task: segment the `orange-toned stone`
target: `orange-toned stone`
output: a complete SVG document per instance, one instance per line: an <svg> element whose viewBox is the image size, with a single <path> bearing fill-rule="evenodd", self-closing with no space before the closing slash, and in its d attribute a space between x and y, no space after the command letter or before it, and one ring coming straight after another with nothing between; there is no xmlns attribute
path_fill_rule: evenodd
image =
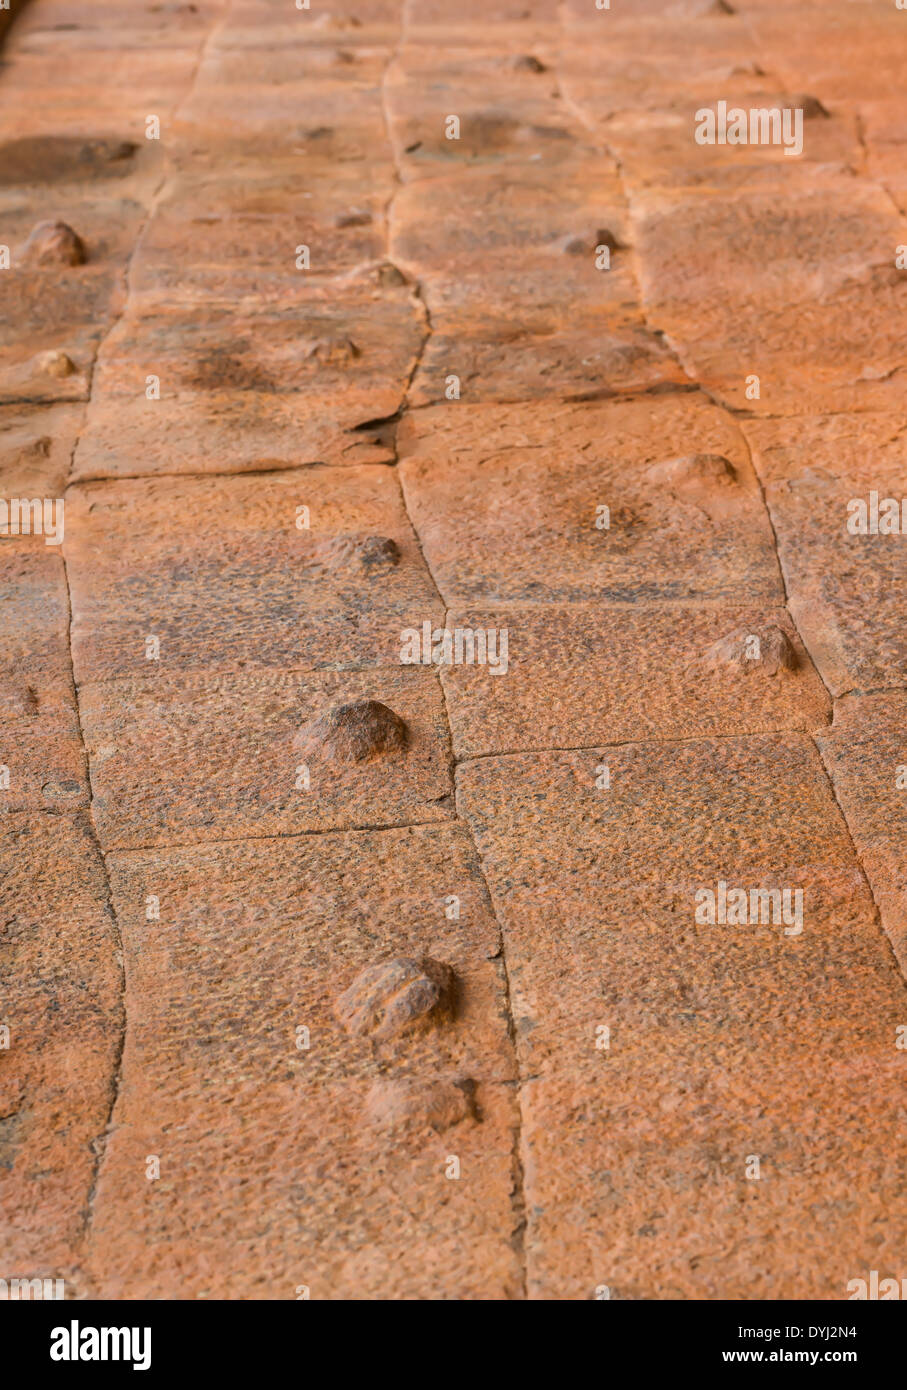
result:
<svg viewBox="0 0 907 1390"><path fill-rule="evenodd" d="M873 534L872 492L876 494L876 515L882 500L892 498L903 522L907 512L900 504L906 494L900 416L870 412L744 423L744 429L752 444L755 465L764 483L790 596L791 612L817 666L833 695L882 687L903 687L907 681L907 639L903 619L907 590L907 534ZM859 503L863 506L868 534L848 529L861 525Z"/></svg>
<svg viewBox="0 0 907 1390"><path fill-rule="evenodd" d="M0 406L0 495L6 500L16 497L58 498L63 496L69 471L72 453L82 422L82 406L55 405L37 409L21 406Z"/></svg>
<svg viewBox="0 0 907 1390"><path fill-rule="evenodd" d="M393 415L399 408L422 338L421 315L406 296L386 299L358 291L334 292L281 306L149 304L136 300L106 339L97 366L87 424L74 460L74 478L258 470L314 463L367 462L392 456L386 444L373 445L356 428Z"/></svg>
<svg viewBox="0 0 907 1390"><path fill-rule="evenodd" d="M614 1298L846 1298L848 1280L873 1267L897 1268L907 1199L897 1163L902 1055L896 1046L904 989L816 749L802 736L782 735L480 759L458 769L458 802L474 830L503 930L521 1071L529 1297L594 1299L606 1285ZM778 925L697 924L695 894L722 881L732 886L804 890L801 933ZM608 789L595 785L602 763L611 769ZM759 1157L760 1179L746 1177L753 1156Z"/></svg>
<svg viewBox="0 0 907 1390"><path fill-rule="evenodd" d="M817 736L822 752L881 913L882 924L890 938L902 968L907 974L907 868L903 849L907 832L907 696L902 691L876 695L846 696L837 702L833 727Z"/></svg>
<svg viewBox="0 0 907 1390"><path fill-rule="evenodd" d="M446 618L447 629L492 630L499 649L501 632L507 629L507 669L499 675L491 664L449 664L441 667L456 756L462 759L496 752L589 746L648 738L683 738L823 727L831 719L829 698L784 610L676 605L638 606L563 605L540 608L525 606L453 609ZM775 661L781 637L788 643L792 667Z"/></svg>
<svg viewBox="0 0 907 1390"><path fill-rule="evenodd" d="M438 826L110 857L114 894L124 933L129 1024L118 1103L97 1191L90 1258L93 1291L102 1296L298 1298L306 1285L311 1298L511 1298L520 1295L520 1268L511 1238L515 1228L513 1152L516 1112L498 936L470 839L460 827ZM459 982L456 1016L442 1025L377 1041L347 1032L335 1013L335 1000L378 955L409 957L426 954L449 965ZM407 1091L406 1115L385 1131L377 1085ZM453 1075L474 1092L474 1108L454 1107L437 1096ZM160 921L146 921L147 895L160 899ZM160 1158L160 1180L146 1178L147 1156ZM449 894L460 899L456 921L444 915ZM448 1178L451 1156L459 1161L459 1178Z"/></svg>
<svg viewBox="0 0 907 1390"><path fill-rule="evenodd" d="M339 179L333 165L307 180L307 198L299 200L298 160L288 159L283 163L251 164L238 170L191 171L174 177L156 210L132 265L131 281L137 292L165 291L174 298L200 297L219 286L232 285L236 296L252 291L282 301L291 287L296 294L319 278L347 273L360 264L381 258L385 250L383 211L392 191L391 169L364 188L361 173ZM357 200L375 209L370 222L337 223ZM308 247L310 269L297 269L298 246ZM298 201L298 213L288 218L287 207Z"/></svg>
<svg viewBox="0 0 907 1390"><path fill-rule="evenodd" d="M81 1246L88 1221L97 1167L113 1102L123 1023L118 938L108 904L104 871L87 818L82 815L13 815L0 817L0 976L0 1023L9 1028L9 1046L0 1049L0 1188L5 1276L64 1278L70 1295L80 1289Z"/></svg>
<svg viewBox="0 0 907 1390"><path fill-rule="evenodd" d="M0 540L0 587L4 596L0 609L0 644L5 655L0 679L0 814L21 811L66 811L88 804L87 766L82 746L68 650L68 602L63 564L57 547L45 547L43 535Z"/></svg>
<svg viewBox="0 0 907 1390"><path fill-rule="evenodd" d="M404 668L367 671L301 674L268 670L222 675L171 676L164 669L143 679L84 684L79 690L82 725L91 764L94 815L105 849L193 843L347 828L445 820L452 816L449 739L441 689L432 672ZM384 703L406 726L406 743L368 761L344 761L329 756L309 738L314 724L327 719L338 706L368 700Z"/></svg>
<svg viewBox="0 0 907 1390"><path fill-rule="evenodd" d="M379 466L347 468L317 468L222 478L145 479L71 487L67 499L68 536L66 549L73 604L73 654L78 682L150 674L145 638L158 637L160 672L268 670L281 672L399 664L403 629L441 620L443 612L404 508L393 471Z"/></svg>
<svg viewBox="0 0 907 1390"><path fill-rule="evenodd" d="M408 505L428 563L447 602L509 601L538 602L703 599L779 601L781 589L771 530L742 436L731 418L696 394L681 393L626 403L482 406L453 402L408 416L399 432L402 481ZM722 456L732 472L718 482L688 483L658 474L657 467L693 454Z"/></svg>

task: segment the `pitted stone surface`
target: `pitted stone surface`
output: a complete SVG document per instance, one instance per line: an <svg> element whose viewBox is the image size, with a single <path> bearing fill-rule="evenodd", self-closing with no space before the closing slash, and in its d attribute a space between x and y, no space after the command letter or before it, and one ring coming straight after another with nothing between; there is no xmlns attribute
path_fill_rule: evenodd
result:
<svg viewBox="0 0 907 1390"><path fill-rule="evenodd" d="M526 1241L530 1297L590 1299L598 1285L609 1285L615 1298L844 1297L850 1269L897 1265L907 1194L890 1158L901 1121L896 1021L903 1011L904 984L876 920L874 904L815 747L801 735L626 746L477 760L458 769L458 802L475 833L504 937L524 1091L524 1142L531 1193ZM698 922L696 893L726 886L803 890L802 931L788 933L780 920L739 925ZM750 1154L760 1155L765 1182L748 1183L744 1167ZM820 1225L800 1220L804 1203L822 1216ZM609 786L599 785L602 765L610 770Z"/></svg>
<svg viewBox="0 0 907 1390"><path fill-rule="evenodd" d="M407 724L394 711L380 701L365 700L336 706L313 722L297 737L296 746L303 752L310 752L343 763L359 763L404 750L408 740Z"/></svg>
<svg viewBox="0 0 907 1390"><path fill-rule="evenodd" d="M903 91L904 17L893 4L817 5L810 0L639 0L600 11L587 0L319 0L307 10L270 0L128 5L121 0L29 0L6 37L0 71L0 900L0 1181L6 1273L64 1277L74 1298L555 1299L836 1299L867 1270L904 1274L903 1081L907 955L904 454L907 138ZM700 142L702 112L721 101L759 116L755 143ZM772 140L774 107L802 118L802 150ZM58 507L59 537L31 524Z"/></svg>
<svg viewBox="0 0 907 1390"><path fill-rule="evenodd" d="M105 1297L168 1294L178 1264L181 1296L294 1298L303 1282L316 1297L518 1298L520 1269L511 1241L512 1150L517 1119L499 937L470 838L462 826L436 826L113 856L108 859L126 959L128 1025L120 1090L98 1186L87 1262L93 1289ZM449 1021L375 1046L347 1032L334 1010L339 991L374 963L376 941L391 959L430 957L449 966L457 978L457 1012ZM448 1097L429 1098L440 1078L470 1078L482 1123L454 1120ZM160 1155L161 1181L147 1182L144 1158ZM445 916L445 890L461 899L458 920ZM400 1092L424 1096L421 1124ZM147 895L160 899L160 921L146 921ZM460 1180L444 1177L450 1154L459 1157Z"/></svg>
<svg viewBox="0 0 907 1390"><path fill-rule="evenodd" d="M721 639L707 650L706 657L707 664L716 671L733 670L748 675L757 673L775 677L779 672L793 670L797 663L797 657L788 635L778 626L771 624L752 632L741 629Z"/></svg>
<svg viewBox="0 0 907 1390"><path fill-rule="evenodd" d="M87 1211L97 1169L96 1139L104 1132L113 1102L123 1023L122 986L116 929L108 905L104 869L85 813L50 815L41 812L0 816L0 1022L9 1029L9 1045L0 1051L0 1198L2 1202L4 1259L10 1274L64 1278L69 1293L77 1287Z"/></svg>
<svg viewBox="0 0 907 1390"><path fill-rule="evenodd" d="M399 431L404 493L428 563L447 602L504 601L534 602L692 600L784 600L771 530L743 439L731 418L697 395L683 393L643 401L547 406L440 406L408 416ZM681 450L728 461L715 464L692 465ZM722 481L712 481L717 467Z"/></svg>
<svg viewBox="0 0 907 1390"><path fill-rule="evenodd" d="M161 672L267 669L281 671L399 664L402 632L427 620L440 623L443 611L391 470L371 465L353 468L315 468L218 479L146 479L72 487L67 494L67 557L72 595L74 664L78 681L149 675L145 637L159 638Z"/></svg>
<svg viewBox="0 0 907 1390"><path fill-rule="evenodd" d="M907 830L907 695L897 690L887 694L843 697L836 705L834 724L817 737L861 859L879 905L882 921L903 969L907 974L907 858L903 852Z"/></svg>
<svg viewBox="0 0 907 1390"><path fill-rule="evenodd" d="M433 672L408 667L339 673L243 672L207 676L171 675L147 661L148 674L134 680L92 682L80 688L82 726L91 767L94 816L104 848L134 848L368 826L447 820L452 816L449 735L440 686ZM324 722L325 711L374 706L393 711L393 719L376 720L354 715Z"/></svg>
<svg viewBox="0 0 907 1390"><path fill-rule="evenodd" d="M788 616L771 610L717 606L666 605L642 607L585 605L541 607L523 605L454 609L448 614L447 628L507 634L508 658L506 673L486 665L443 665L440 669L458 759L494 752L594 746L604 741L632 741L643 737L684 738L789 729L816 730L829 724L831 703ZM796 660L776 678L767 678L782 636ZM736 630L744 637L763 636L759 660L745 659L746 645L726 638ZM719 660L709 660L708 653L718 648Z"/></svg>
<svg viewBox="0 0 907 1390"><path fill-rule="evenodd" d="M444 1132L465 1121L477 1119L475 1103L475 1084L471 1079L455 1077L421 1082L388 1080L376 1082L368 1094L365 1111L370 1123L379 1129L391 1133L425 1130Z"/></svg>

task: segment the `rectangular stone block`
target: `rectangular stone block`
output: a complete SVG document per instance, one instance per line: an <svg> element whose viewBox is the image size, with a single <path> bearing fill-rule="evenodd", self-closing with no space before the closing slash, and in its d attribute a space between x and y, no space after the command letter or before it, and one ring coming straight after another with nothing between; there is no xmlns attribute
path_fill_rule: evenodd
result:
<svg viewBox="0 0 907 1390"><path fill-rule="evenodd" d="M820 733L817 739L881 913L882 921L903 970L907 975L907 869L904 852L907 823L907 694L893 691L885 694L843 697L836 703L833 727Z"/></svg>
<svg viewBox="0 0 907 1390"><path fill-rule="evenodd" d="M907 589L907 514L900 416L873 412L854 414L840 413L812 418L745 422L744 429L752 445L754 462L764 482L795 621L829 689L836 697L852 690L904 686L907 681L907 641L903 619Z"/></svg>
<svg viewBox="0 0 907 1390"><path fill-rule="evenodd" d="M350 295L336 292L278 307L154 303L135 299L106 340L98 362L87 424L74 460L74 478L262 470L312 463L367 462L394 456L385 443L376 450L355 431L360 426L392 416L400 406L422 338L421 315L408 298L379 299L360 290Z"/></svg>
<svg viewBox="0 0 907 1390"><path fill-rule="evenodd" d="M68 642L69 607L63 563L58 548L45 547L43 535L0 540L0 587L4 596L0 609L0 644L5 658L0 676L0 816L19 811L63 812L88 804L87 771L69 659Z"/></svg>
<svg viewBox="0 0 907 1390"><path fill-rule="evenodd" d="M192 843L451 819L449 736L440 686L432 672L388 669L335 674L262 671L218 676L161 674L143 680L90 683L79 689L82 724L91 767L94 817L105 849ZM376 701L406 725L401 742L382 742L361 702ZM349 706L335 731L318 721L333 722L339 709Z"/></svg>

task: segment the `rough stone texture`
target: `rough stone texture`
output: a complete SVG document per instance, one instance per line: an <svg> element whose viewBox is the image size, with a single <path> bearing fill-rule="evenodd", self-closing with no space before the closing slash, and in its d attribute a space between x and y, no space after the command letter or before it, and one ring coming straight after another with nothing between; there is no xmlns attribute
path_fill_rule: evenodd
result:
<svg viewBox="0 0 907 1390"><path fill-rule="evenodd" d="M19 811L65 811L88 805L87 763L82 745L68 652L68 605L65 579L58 547L45 547L43 535L0 541L0 587L4 596L0 609L0 643L4 656L0 685L0 767L7 769L0 779L9 785L0 787L0 814Z"/></svg>
<svg viewBox="0 0 907 1390"><path fill-rule="evenodd" d="M140 680L91 683L80 688L82 722L91 768L94 816L105 848L124 848L450 819L449 739L440 685L431 672L403 668L341 674L243 673L214 676L171 676L163 671ZM359 700L387 704L407 726L405 747L364 760L327 757L322 744L308 739L313 725L341 705Z"/></svg>
<svg viewBox="0 0 907 1390"><path fill-rule="evenodd" d="M266 1297L292 1300L306 1283L313 1299L358 1297L505 1298L518 1296L520 1271L511 1239L515 1104L499 939L469 837L461 827L439 826L110 857L115 902L124 933L128 1026L119 1097L98 1188L89 1262L94 1287L101 1296ZM374 962L377 942L390 957L431 956L456 972L459 997L456 1017L439 1027L379 1040L348 1034L333 1010L343 988ZM446 1103L424 1100L435 1126L407 1125L375 1141L375 1086L429 1094L454 1074L474 1081L475 1107L448 1132ZM144 903L149 892L160 897L160 922L146 922ZM445 917L446 893L460 896L460 920ZM160 1181L145 1179L148 1154L160 1155ZM450 1155L460 1158L460 1179L444 1177ZM308 1050L295 1047L300 1027L310 1029Z"/></svg>
<svg viewBox="0 0 907 1390"><path fill-rule="evenodd" d="M297 302L289 306L234 308L221 290L214 305L142 303L126 313L107 338L100 354L92 393L93 409L75 458L76 478L164 473L226 472L317 463L368 462L376 450L357 452L357 427L394 414L403 402L406 384L418 354L422 331L419 311L399 292L386 300L353 292L342 298L335 289L321 301L297 291ZM146 398L147 376L158 377L159 399Z"/></svg>
<svg viewBox="0 0 907 1390"><path fill-rule="evenodd" d="M321 468L218 479L214 494L207 479L140 480L79 486L67 492L68 537L66 551L73 596L73 651L77 680L146 675L145 636L160 638L160 671L295 670L399 664L402 631L428 620L438 623L444 615L391 471L380 466L349 469Z"/></svg>
<svg viewBox="0 0 907 1390"><path fill-rule="evenodd" d="M530 1297L591 1298L602 1283L618 1298L843 1298L853 1270L898 1266L907 1192L899 1162L901 1054L895 1046L905 989L877 923L875 908L815 748L794 735L675 744L645 743L580 752L477 760L458 770L458 800L474 830L504 934L523 1085L523 1146L528 1188L526 1247ZM694 893L721 880L738 886L804 888L803 933L786 937L780 925L696 925ZM748 1182L744 1166L752 1153L761 1157L762 1179ZM610 1049L595 1048L600 1025L611 1029ZM610 766L610 788L596 787L597 768Z"/></svg>
<svg viewBox="0 0 907 1390"><path fill-rule="evenodd" d="M123 1025L118 937L107 902L106 876L85 816L37 814L0 816L0 1022L10 1029L9 1047L0 1049L0 1233L6 1276L64 1278L71 1293L79 1286L80 1248L88 1220L99 1149L111 1107Z"/></svg>
<svg viewBox="0 0 907 1390"><path fill-rule="evenodd" d="M469 1078L455 1077L428 1082L396 1081L379 1081L371 1088L366 1101L366 1116L377 1129L392 1133L415 1130L445 1132L465 1120L477 1118L475 1103L475 1083Z"/></svg>
<svg viewBox="0 0 907 1390"><path fill-rule="evenodd" d="M403 719L386 705L376 700L362 700L343 703L333 707L305 728L294 742L300 751L331 762L358 763L402 753L408 743L408 727Z"/></svg>
<svg viewBox="0 0 907 1390"><path fill-rule="evenodd" d="M765 483L767 500L778 539L779 556L786 575L792 613L826 683L835 696L854 689L902 687L907 683L907 634L903 617L907 603L907 534L850 534L848 503L862 499L868 507L870 492L900 500L905 496L902 417L871 413L858 415L844 413L804 420L746 422L745 429L752 442L755 463Z"/></svg>
<svg viewBox="0 0 907 1390"><path fill-rule="evenodd" d="M446 964L423 957L418 959L397 957L366 968L338 999L335 1012L349 1032L384 1041L437 1021L451 1009L455 985L452 973Z"/></svg>
<svg viewBox="0 0 907 1390"><path fill-rule="evenodd" d="M66 483L72 451L81 425L83 410L82 406L54 405L38 409L21 406L0 406L0 494L5 500L14 497L35 497L62 498Z"/></svg>
<svg viewBox="0 0 907 1390"><path fill-rule="evenodd" d="M730 670L737 674L771 677L796 668L798 658L788 635L782 628L774 624L763 625L751 624L722 638L706 652L706 662L710 669L720 674Z"/></svg>
<svg viewBox="0 0 907 1390"><path fill-rule="evenodd" d="M72 266L84 264L87 259L86 249L81 238L67 223L59 221L45 221L36 225L25 244L22 253L22 261L26 264Z"/></svg>
<svg viewBox="0 0 907 1390"><path fill-rule="evenodd" d="M508 631L508 670L496 675L488 666L447 664L440 669L458 759L494 752L577 747L649 737L675 738L788 729L815 729L829 723L830 701L786 613L758 609L662 605L635 609L591 605L538 608L526 606L454 609L448 614L447 627ZM716 662L712 653L735 633L769 636L762 661ZM786 637L798 659L795 668L772 672L768 656L776 633Z"/></svg>
<svg viewBox="0 0 907 1390"><path fill-rule="evenodd" d="M65 545L0 531L0 1026L0 1188L5 1275L63 1275L73 1297L403 1299L640 1298L844 1298L851 1277L904 1276L903 1082L907 952L904 535L848 532L848 509L862 498L903 498L907 172L902 13L894 5L796 0L637 0L600 11L588 0L312 0L216 0L127 6L122 0L30 0L5 41L0 76L0 499L65 499ZM697 112L717 103L803 110L803 150L696 142ZM805 927L697 923L694 893L723 882L758 894L804 889ZM434 641L509 632L507 660L400 666L409 629Z"/></svg>

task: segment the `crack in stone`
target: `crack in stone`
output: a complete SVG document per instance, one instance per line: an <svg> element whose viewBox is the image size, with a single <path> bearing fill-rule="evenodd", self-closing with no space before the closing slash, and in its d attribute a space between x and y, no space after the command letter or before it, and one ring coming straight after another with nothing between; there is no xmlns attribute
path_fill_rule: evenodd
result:
<svg viewBox="0 0 907 1390"><path fill-rule="evenodd" d="M122 1065L128 1031L126 962L122 930L114 906L106 856L102 848L94 816L94 797L90 759L84 737L78 687L76 683L72 650L73 603L71 586L64 545L61 552L68 606L68 654L79 740L83 753L89 793L88 820L104 873L106 896L105 909L114 927L119 966L120 995L119 1032L114 1058L110 1086L110 1101L103 1129L93 1142L95 1160L85 1210L81 1239L82 1259L87 1255L98 1187L122 1085ZM88 392L82 423L83 430L91 405L96 368L103 347L127 311L131 294L130 276L134 260L152 219L167 180L166 172L152 195L123 271L123 299L119 312L112 317L93 355L88 380ZM172 119L192 95L208 46L228 17L232 6L228 8L208 32L199 46L197 60L183 96L173 108ZM74 439L70 456L69 481L73 475L77 451L82 435L81 430Z"/></svg>

